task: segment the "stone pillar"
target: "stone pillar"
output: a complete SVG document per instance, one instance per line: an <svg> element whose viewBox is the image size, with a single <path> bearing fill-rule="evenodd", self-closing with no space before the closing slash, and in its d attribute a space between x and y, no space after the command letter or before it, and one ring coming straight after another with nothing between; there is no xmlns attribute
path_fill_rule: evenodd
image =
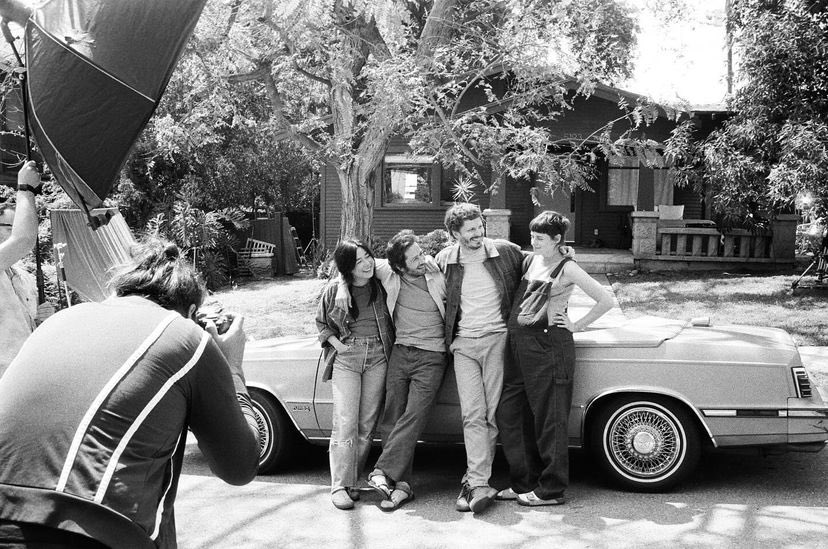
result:
<svg viewBox="0 0 828 549"><path fill-rule="evenodd" d="M632 219L632 252L634 258L638 258L652 256L656 255L657 235L657 224L659 217L658 212L646 211L635 211L631 213Z"/></svg>
<svg viewBox="0 0 828 549"><path fill-rule="evenodd" d="M509 240L510 234L510 222L511 210L507 209L497 209L487 208L482 213L486 222L486 233L489 238L496 239L502 239Z"/></svg>
<svg viewBox="0 0 828 549"><path fill-rule="evenodd" d="M776 217L772 223L772 240L771 255L775 260L795 262L796 228L799 221L799 216L795 214L781 214Z"/></svg>

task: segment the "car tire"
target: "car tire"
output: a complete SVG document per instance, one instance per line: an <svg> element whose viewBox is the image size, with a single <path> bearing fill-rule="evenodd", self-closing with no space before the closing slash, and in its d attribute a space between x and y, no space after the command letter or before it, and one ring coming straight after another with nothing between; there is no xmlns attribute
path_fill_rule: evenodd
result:
<svg viewBox="0 0 828 549"><path fill-rule="evenodd" d="M251 388L249 392L260 431L259 442L260 446L259 469L259 474L266 474L274 472L284 465L290 458L297 443L296 433L285 413L272 397L263 391Z"/></svg>
<svg viewBox="0 0 828 549"><path fill-rule="evenodd" d="M697 466L701 451L701 439L694 420L684 408L665 398L645 395L631 396L614 399L600 409L590 425L590 449L599 466L610 479L623 488L633 491L646 492L656 492L669 490L686 478Z"/></svg>

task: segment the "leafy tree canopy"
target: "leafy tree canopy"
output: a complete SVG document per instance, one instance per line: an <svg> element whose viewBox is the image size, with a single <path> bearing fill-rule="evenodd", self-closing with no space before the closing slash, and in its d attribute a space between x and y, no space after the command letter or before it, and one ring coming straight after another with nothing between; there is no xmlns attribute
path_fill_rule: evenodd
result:
<svg viewBox="0 0 828 549"><path fill-rule="evenodd" d="M815 214L825 216L828 203L828 2L807 0L733 0L729 17L729 23L735 56L738 60L737 87L729 106L735 114L702 143L693 144L685 135L677 135L677 141L691 143L683 159L690 168L683 171L682 176L708 192L715 212L727 223L763 224L768 217L783 211L791 211L803 197L812 197Z"/></svg>
<svg viewBox="0 0 828 549"><path fill-rule="evenodd" d="M241 139L232 157L244 160L246 151L253 150L251 165L278 140L301 145L311 159L334 167L341 181L343 206L342 235L370 236L375 177L392 134L405 133L418 151L455 166L465 177L488 186L505 172L517 177L532 170L551 185L584 185L589 172L590 150L597 145L609 151L631 129L650 120L656 111L649 105L626 105L615 126L598 129L588 144L557 141L541 123L559 116L572 106L573 94L589 95L598 81L611 84L629 76L637 26L629 5L620 1L582 0L551 2L544 0L318 0L279 2L269 0L209 2L176 76L183 88L167 102L171 125L163 129L163 117L156 124L156 142L169 151L192 150L188 142L201 144L207 155L215 155L210 144L223 142L226 132L249 134L248 146ZM472 95L485 105L468 109Z"/></svg>

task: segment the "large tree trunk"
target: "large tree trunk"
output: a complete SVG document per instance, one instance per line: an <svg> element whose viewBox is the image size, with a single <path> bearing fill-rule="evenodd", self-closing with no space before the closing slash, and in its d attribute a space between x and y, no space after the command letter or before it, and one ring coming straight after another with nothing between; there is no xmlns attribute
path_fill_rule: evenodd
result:
<svg viewBox="0 0 828 549"><path fill-rule="evenodd" d="M340 235L340 241L349 238L356 238L370 244L372 240L373 224L373 211L375 192L375 182L377 170L369 171L364 171L358 168L353 168L346 171L337 168L337 173L342 191Z"/></svg>

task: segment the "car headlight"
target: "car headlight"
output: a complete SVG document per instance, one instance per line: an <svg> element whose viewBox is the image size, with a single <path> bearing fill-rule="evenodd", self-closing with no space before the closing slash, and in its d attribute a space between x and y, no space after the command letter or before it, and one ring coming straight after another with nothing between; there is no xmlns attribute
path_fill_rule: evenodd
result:
<svg viewBox="0 0 828 549"><path fill-rule="evenodd" d="M797 397L802 398L810 398L812 395L812 388L810 379L806 370L804 367L794 367L792 370L793 377L797 392Z"/></svg>

